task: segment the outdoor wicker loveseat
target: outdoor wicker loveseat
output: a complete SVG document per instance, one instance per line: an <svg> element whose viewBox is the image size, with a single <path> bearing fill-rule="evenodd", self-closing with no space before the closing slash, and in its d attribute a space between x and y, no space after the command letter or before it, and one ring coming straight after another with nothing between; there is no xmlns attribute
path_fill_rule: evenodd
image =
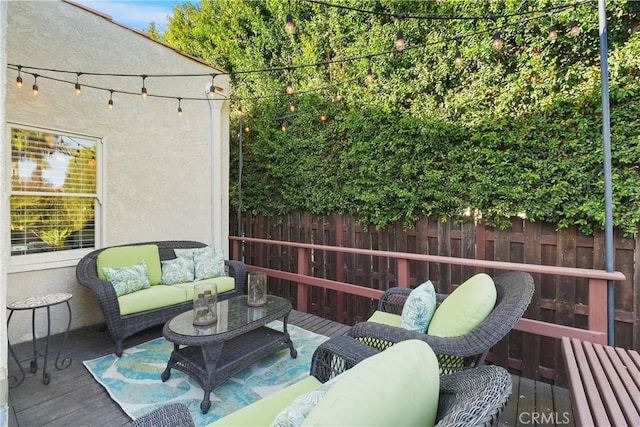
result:
<svg viewBox="0 0 640 427"><path fill-rule="evenodd" d="M432 350L423 341L411 340L398 344L381 353L346 336L338 336L327 341L318 347L314 353L309 376L214 422L208 426L322 425L359 426L363 425L390 426L495 426L512 392L512 378L503 367L486 366L442 376L438 375L437 361ZM157 427L194 426L187 405L171 402L133 421L129 427ZM289 414L292 418L283 418L283 414ZM300 419L300 410L304 412Z"/></svg>
<svg viewBox="0 0 640 427"><path fill-rule="evenodd" d="M92 251L81 259L76 268L76 277L79 283L91 289L97 299L103 314L107 328L116 345L115 353L118 357L122 355L124 339L151 326L162 324L174 316L193 308L193 286L197 283L201 283L196 276L192 279L183 283L164 284L169 282L163 274L167 271L170 264L178 264L176 250L188 261L191 249L208 248L206 244L195 241L157 241L115 246ZM220 276L206 279L206 281L216 283L218 288L218 300L224 300L243 294L246 280L246 268L243 262L220 259ZM143 263L149 281L145 287L119 296L112 282L105 279L104 272L106 264L116 272L132 267L138 267Z"/></svg>

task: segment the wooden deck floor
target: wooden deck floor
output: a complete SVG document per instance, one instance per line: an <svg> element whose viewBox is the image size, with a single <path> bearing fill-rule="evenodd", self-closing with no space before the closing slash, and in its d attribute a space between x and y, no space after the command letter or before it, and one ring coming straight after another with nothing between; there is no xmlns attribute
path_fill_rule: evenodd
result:
<svg viewBox="0 0 640 427"><path fill-rule="evenodd" d="M48 370L52 376L49 386L42 383L41 369L35 374L29 373L28 364L32 350L30 343L23 343L16 346L17 353L26 368L27 376L21 385L8 391L10 409L9 426L122 426L131 420L110 397L102 386L96 382L83 365L81 361L95 358L113 352L114 344L105 331L96 326L71 331L64 351L74 359L69 368L59 371L54 368L52 359L48 363ZM500 420L500 426L573 426L568 390L513 375L513 392L508 405ZM319 317L295 311L290 315L290 323L328 337L345 334L350 327ZM145 342L161 335L161 327L154 327L125 340L125 348ZM18 370L11 356L9 362L10 375L16 374ZM62 338L56 335L51 348L56 349Z"/></svg>

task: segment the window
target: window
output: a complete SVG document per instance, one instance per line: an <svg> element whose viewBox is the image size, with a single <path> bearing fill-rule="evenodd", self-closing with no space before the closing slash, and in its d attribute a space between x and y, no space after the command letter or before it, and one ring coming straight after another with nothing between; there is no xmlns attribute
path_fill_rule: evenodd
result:
<svg viewBox="0 0 640 427"><path fill-rule="evenodd" d="M71 250L94 249L99 215L98 172L101 141L96 138L60 133L44 130L11 127L11 177L10 220L12 265L26 263L50 262L79 257L78 251L73 257Z"/></svg>

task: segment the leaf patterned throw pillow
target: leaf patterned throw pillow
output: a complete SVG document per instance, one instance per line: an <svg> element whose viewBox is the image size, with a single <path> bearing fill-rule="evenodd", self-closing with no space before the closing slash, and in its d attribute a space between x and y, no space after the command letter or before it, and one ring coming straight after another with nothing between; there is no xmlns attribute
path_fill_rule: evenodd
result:
<svg viewBox="0 0 640 427"><path fill-rule="evenodd" d="M401 318L401 326L406 329L417 332L425 333L435 311L436 305L436 298L434 286L430 281L426 281L411 291L403 307Z"/></svg>
<svg viewBox="0 0 640 427"><path fill-rule="evenodd" d="M203 248L194 250L193 256L195 267L195 280L200 280L217 277L224 276L225 274L224 253L208 246Z"/></svg>
<svg viewBox="0 0 640 427"><path fill-rule="evenodd" d="M137 264L129 266L112 268L110 267L104 267L103 272L105 279L109 281L114 287L118 297L143 289L149 288L150 284L146 262L143 260Z"/></svg>
<svg viewBox="0 0 640 427"><path fill-rule="evenodd" d="M170 285L181 283L185 283L194 281L194 262L192 257L177 257L179 258L161 261L162 267L162 271L161 284Z"/></svg>

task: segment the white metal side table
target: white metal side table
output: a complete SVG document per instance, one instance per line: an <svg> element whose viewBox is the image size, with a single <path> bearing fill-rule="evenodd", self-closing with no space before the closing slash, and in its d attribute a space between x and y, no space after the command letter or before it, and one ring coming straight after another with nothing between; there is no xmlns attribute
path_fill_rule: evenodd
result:
<svg viewBox="0 0 640 427"><path fill-rule="evenodd" d="M21 310L32 310L32 335L33 359L30 363L30 372L35 373L38 369L38 357L44 357L42 378L44 384L48 385L50 381L50 375L47 371L47 363L49 351L51 328L51 323L50 308L55 305L66 303L68 311L68 323L62 344L58 350L55 362L56 369L60 370L68 368L72 361L71 357L67 357L60 360L60 356L64 348L71 323L72 315L69 301L73 295L69 293L54 293L41 296L28 297L9 303L6 308L10 311L7 321L7 331L9 328L9 324L14 311ZM39 352L36 347L36 339L35 324L36 310L40 308L46 308L47 314L47 335L44 353ZM11 376L10 381L10 388L14 388L21 384L25 378L25 372L11 345L7 335L8 346L9 350L20 370L21 377Z"/></svg>

